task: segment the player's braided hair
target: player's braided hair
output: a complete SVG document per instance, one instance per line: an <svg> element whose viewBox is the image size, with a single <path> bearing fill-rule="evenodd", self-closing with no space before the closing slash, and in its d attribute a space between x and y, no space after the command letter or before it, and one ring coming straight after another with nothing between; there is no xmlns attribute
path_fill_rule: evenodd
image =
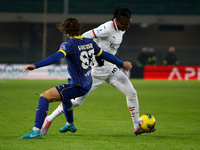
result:
<svg viewBox="0 0 200 150"><path fill-rule="evenodd" d="M113 19L117 19L115 20L120 21L120 16L123 16L127 18L128 19L132 18L131 17L131 11L127 8L115 8L113 14Z"/></svg>
<svg viewBox="0 0 200 150"><path fill-rule="evenodd" d="M69 18L64 20L59 24L57 24L57 28L62 32L62 30L65 34L69 34L70 37L71 35L71 37L80 35L81 29L81 25L79 21L77 19L73 18Z"/></svg>

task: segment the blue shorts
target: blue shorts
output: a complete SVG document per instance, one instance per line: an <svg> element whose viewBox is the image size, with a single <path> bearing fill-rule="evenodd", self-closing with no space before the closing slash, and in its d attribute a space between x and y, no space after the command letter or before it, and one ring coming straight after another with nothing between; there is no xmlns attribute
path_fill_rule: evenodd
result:
<svg viewBox="0 0 200 150"><path fill-rule="evenodd" d="M66 102L72 99L76 99L74 98L82 96L88 93L91 88L92 84L92 81L89 85L83 88L83 87L78 86L71 84L63 84L55 87L58 91L60 95L61 101Z"/></svg>

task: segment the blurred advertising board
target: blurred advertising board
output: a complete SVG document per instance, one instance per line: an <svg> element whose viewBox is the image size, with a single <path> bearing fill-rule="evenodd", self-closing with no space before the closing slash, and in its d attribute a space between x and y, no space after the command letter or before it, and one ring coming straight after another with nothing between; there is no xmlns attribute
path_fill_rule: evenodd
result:
<svg viewBox="0 0 200 150"><path fill-rule="evenodd" d="M25 71L27 72L23 73L23 68L28 64L0 64L0 79L66 79L70 77L67 69L67 65L51 65L47 66L37 69L36 69L32 71Z"/></svg>
<svg viewBox="0 0 200 150"><path fill-rule="evenodd" d="M154 66L146 65L148 66L144 66L144 79L149 80L200 80L200 66Z"/></svg>

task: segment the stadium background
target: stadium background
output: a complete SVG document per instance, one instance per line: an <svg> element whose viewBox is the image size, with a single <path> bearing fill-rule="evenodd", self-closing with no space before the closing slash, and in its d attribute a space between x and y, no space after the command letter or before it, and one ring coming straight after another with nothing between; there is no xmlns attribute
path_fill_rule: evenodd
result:
<svg viewBox="0 0 200 150"><path fill-rule="evenodd" d="M134 65L143 46L151 47L155 49L157 60L157 65L161 65L166 54L169 46L175 46L180 65L200 65L200 0L119 0L67 0L5 0L0 0L0 63L24 64L36 62L54 53L58 50L60 43L66 38L56 28L56 24L67 17L75 17L81 21L84 32L97 26L111 19L113 10L116 7L126 7L132 10L132 24L124 36L124 39L119 50L119 57L124 60L130 60ZM44 40L43 33L46 29L46 52L44 49L43 42ZM47 4L47 10L46 19L44 16L44 4ZM44 20L46 20L46 27L44 30Z"/></svg>

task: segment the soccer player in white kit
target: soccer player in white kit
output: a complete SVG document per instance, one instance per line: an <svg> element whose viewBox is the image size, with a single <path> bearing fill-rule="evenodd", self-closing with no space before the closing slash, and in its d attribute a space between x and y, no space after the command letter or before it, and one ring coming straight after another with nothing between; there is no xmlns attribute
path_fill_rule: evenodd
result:
<svg viewBox="0 0 200 150"><path fill-rule="evenodd" d="M127 105L131 115L134 128L134 134L137 135L145 132L140 128L138 123L139 117L139 105L138 100L137 93L128 77L115 65L109 62L102 59L97 58L94 61L94 65L91 72L93 80L92 87L90 91L94 90L100 86L104 81L111 85L115 87L120 91L126 96ZM98 46L102 48L105 51L114 55L115 55L123 39L123 36L125 32L129 27L131 23L131 11L126 8L116 8L114 11L112 20L105 23L96 28L84 33L83 37L94 39ZM63 113L63 107L61 103L57 108L51 115L47 116L45 120L41 129L41 134L43 135L47 134L47 132L51 124L56 117ZM85 96L79 97L72 101L74 107L81 105L85 99L86 99L90 92L88 92ZM60 129L60 132L64 132L68 131L64 127ZM154 128L151 132L155 131Z"/></svg>

